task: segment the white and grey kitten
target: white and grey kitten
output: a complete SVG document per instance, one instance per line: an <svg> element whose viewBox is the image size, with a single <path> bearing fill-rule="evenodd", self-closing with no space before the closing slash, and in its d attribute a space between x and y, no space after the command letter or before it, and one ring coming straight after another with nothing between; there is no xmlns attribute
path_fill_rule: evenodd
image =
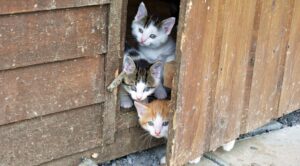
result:
<svg viewBox="0 0 300 166"><path fill-rule="evenodd" d="M170 36L171 31L175 23L175 18L171 17L167 19L161 21L157 18L153 16L149 16L146 8L143 1L139 6L137 13L131 25L132 29L132 34L136 39L139 44L139 49L143 54L148 61L154 63L152 62L158 61L169 62L175 60L175 43Z"/></svg>
<svg viewBox="0 0 300 166"><path fill-rule="evenodd" d="M146 60L142 58L141 53L135 49L128 49L125 53L123 61L123 71L125 72L125 76L121 85L121 89L119 94L120 96L120 103L121 107L125 108L129 108L133 106L133 100L143 102L147 102L147 97L154 93L156 98L163 99L167 97L167 93L162 84L162 72L163 64L160 60L154 63L150 63Z"/></svg>

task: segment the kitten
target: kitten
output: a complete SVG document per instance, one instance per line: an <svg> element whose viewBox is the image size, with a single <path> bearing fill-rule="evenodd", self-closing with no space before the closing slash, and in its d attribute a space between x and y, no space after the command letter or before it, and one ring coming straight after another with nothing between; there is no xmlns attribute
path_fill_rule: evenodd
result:
<svg viewBox="0 0 300 166"><path fill-rule="evenodd" d="M156 61L169 62L175 60L175 43L171 37L169 36L173 27L175 23L175 17L171 17L160 22L159 19L153 16L148 16L147 10L143 2L140 3L137 13L131 25L132 29L132 33L135 38L139 44L139 49L143 54L148 61L152 63Z"/></svg>
<svg viewBox="0 0 300 166"><path fill-rule="evenodd" d="M136 101L142 101L146 102L148 96L154 93L155 97L162 99L166 98L167 94L162 84L161 77L162 79L162 73L163 63L159 61L152 64L147 61L141 57L141 53L134 49L128 49L125 53L123 61L123 71L125 72L125 76L121 85L121 89L119 94L120 96L120 101L121 107L125 108L129 108L133 106L132 99Z"/></svg>
<svg viewBox="0 0 300 166"><path fill-rule="evenodd" d="M158 138L167 138L168 136L168 125L169 123L168 118L170 111L168 103L168 101L164 100L156 100L152 102L147 104L143 104L135 101L134 104L136 108L138 115L139 119L139 123L142 127L144 129L152 136Z"/></svg>
<svg viewBox="0 0 300 166"><path fill-rule="evenodd" d="M158 138L168 138L169 113L170 113L169 101L163 100L156 100L152 102L147 104L143 104L138 102L134 102L134 104L138 113L139 121L139 123L142 127L144 129L152 136ZM234 140L227 143L222 146L224 151L229 151L234 147L235 141L236 140ZM191 164L195 164L200 162L202 156L200 156L195 159L188 162ZM162 156L160 163L165 165L166 161L166 160L165 156L163 158Z"/></svg>

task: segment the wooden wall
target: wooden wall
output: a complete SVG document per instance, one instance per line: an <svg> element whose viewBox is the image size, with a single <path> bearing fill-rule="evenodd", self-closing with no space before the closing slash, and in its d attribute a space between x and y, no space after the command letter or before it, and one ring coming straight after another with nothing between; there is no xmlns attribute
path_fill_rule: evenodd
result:
<svg viewBox="0 0 300 166"><path fill-rule="evenodd" d="M0 165L56 165L73 166L79 163L81 157L90 157L94 153L98 153L99 157L95 161L100 162L108 160L156 145L162 141L154 141L150 144L140 136L145 132L138 127L136 112L120 112L118 108L116 93L107 93L105 87L112 81L120 66L119 62L122 57L122 53L125 33L126 13L127 1L111 0L92 0L88 1L74 0L64 0L58 1L46 0L42 1L34 0L23 1L13 0L2 0L0 4L0 146Z"/></svg>
<svg viewBox="0 0 300 166"><path fill-rule="evenodd" d="M181 5L181 10L177 46L177 55L179 66L174 84L175 90L173 101L174 109L173 122L171 128L168 148L170 165L180 165L200 155L206 151L213 150L244 133L261 126L273 119L300 108L300 68L298 64L300 60L299 9L299 0L253 0L249 1L239 0L182 0Z"/></svg>

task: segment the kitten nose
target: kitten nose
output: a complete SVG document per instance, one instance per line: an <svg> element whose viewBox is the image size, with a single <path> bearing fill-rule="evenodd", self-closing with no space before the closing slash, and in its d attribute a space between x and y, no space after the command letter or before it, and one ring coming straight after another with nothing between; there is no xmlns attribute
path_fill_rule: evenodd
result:
<svg viewBox="0 0 300 166"><path fill-rule="evenodd" d="M143 44L146 40L146 39L141 38L141 43Z"/></svg>
<svg viewBox="0 0 300 166"><path fill-rule="evenodd" d="M160 135L160 131L155 131L155 133L158 137Z"/></svg>
<svg viewBox="0 0 300 166"><path fill-rule="evenodd" d="M142 98L142 96L136 96L137 100L141 100Z"/></svg>

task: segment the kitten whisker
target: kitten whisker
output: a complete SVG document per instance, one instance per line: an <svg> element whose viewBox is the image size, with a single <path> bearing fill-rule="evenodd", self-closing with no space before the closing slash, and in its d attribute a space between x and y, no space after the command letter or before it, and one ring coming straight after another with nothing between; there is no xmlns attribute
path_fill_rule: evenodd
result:
<svg viewBox="0 0 300 166"><path fill-rule="evenodd" d="M150 134L146 132L146 133L143 134L139 136L139 140L140 139L144 138L148 135Z"/></svg>
<svg viewBox="0 0 300 166"><path fill-rule="evenodd" d="M146 147L150 147L152 140L153 137L151 135L149 142L148 141L148 146Z"/></svg>

